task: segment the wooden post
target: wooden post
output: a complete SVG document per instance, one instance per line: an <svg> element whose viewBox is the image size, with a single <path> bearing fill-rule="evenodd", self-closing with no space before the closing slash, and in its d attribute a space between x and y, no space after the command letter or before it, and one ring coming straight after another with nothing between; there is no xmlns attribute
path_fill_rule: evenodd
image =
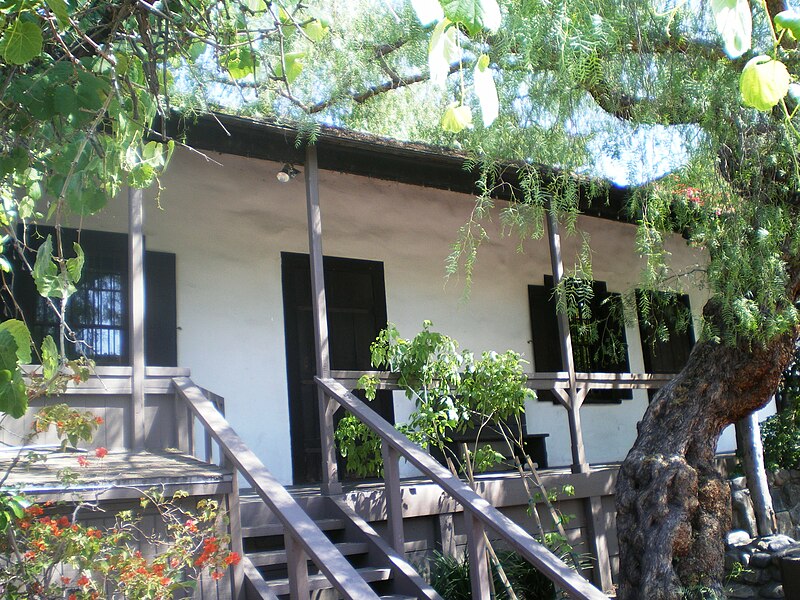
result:
<svg viewBox="0 0 800 600"><path fill-rule="evenodd" d="M301 545L293 538L292 534L287 532L284 537L287 559L287 567L289 582L290 596L291 600L308 600L310 597L310 589L309 585L307 557Z"/></svg>
<svg viewBox="0 0 800 600"><path fill-rule="evenodd" d="M145 405L144 382L145 375L144 338L144 251L143 228L143 190L128 187L129 220L128 250L129 284L129 350L132 374L131 384L132 394L132 434L133 450L142 451L145 446Z"/></svg>
<svg viewBox="0 0 800 600"><path fill-rule="evenodd" d="M580 407L586 394L582 389L583 397L579 397L577 386L576 376L568 317L563 311L557 311L557 320L559 332L562 364L568 374L569 382L569 398L567 405L573 462L572 469L574 473L589 472L589 466L586 460L580 418ZM547 206L547 229L554 286L557 289L564 276L563 261L561 251L561 239L557 219L550 206Z"/></svg>
<svg viewBox="0 0 800 600"><path fill-rule="evenodd" d="M736 423L736 432L737 446L742 458L742 463L756 518L756 523L759 535L766 536L776 533L777 529L777 520L766 475L766 470L763 455L763 447L757 415L755 412Z"/></svg>
<svg viewBox="0 0 800 600"><path fill-rule="evenodd" d="M385 493L385 500L387 515L387 523L390 543L400 556L405 556L403 521L403 511L399 473L399 453L387 443L382 442L382 452L384 467Z"/></svg>
<svg viewBox="0 0 800 600"><path fill-rule="evenodd" d="M241 557L244 556L239 498L238 473L234 468L232 475L232 491L226 496L231 540L231 549ZM246 592L244 584L244 566L240 560L237 564L231 566L231 576L232 596L233 600L245 600L246 596ZM224 456L222 449L220 453Z"/></svg>
<svg viewBox="0 0 800 600"><path fill-rule="evenodd" d="M608 547L608 529L603 519L602 500L600 496L593 496L586 499L585 508L587 523L587 537L592 554L595 560L593 572L594 584L603 591L609 593L613 588L610 557Z"/></svg>
<svg viewBox="0 0 800 600"><path fill-rule="evenodd" d="M330 373L330 363L327 312L322 245L322 228L319 198L319 188L318 167L316 145L308 144L306 151L305 179L306 187L310 265L317 373L319 377L328 377ZM321 491L326 494L339 494L342 490L338 475L338 468L334 438L333 415L337 407L318 386L317 390L319 407L322 472Z"/></svg>
<svg viewBox="0 0 800 600"><path fill-rule="evenodd" d="M473 600L490 600L491 595L490 588L490 577L487 552L483 526L466 508L463 513L467 535L468 543L471 588Z"/></svg>

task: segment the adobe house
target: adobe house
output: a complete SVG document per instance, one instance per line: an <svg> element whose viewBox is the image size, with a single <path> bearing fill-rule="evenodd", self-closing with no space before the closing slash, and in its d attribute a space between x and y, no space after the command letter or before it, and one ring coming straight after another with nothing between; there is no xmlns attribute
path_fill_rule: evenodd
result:
<svg viewBox="0 0 800 600"><path fill-rule="evenodd" d="M575 485L575 498L563 498L562 511L577 515L569 535L596 559L589 574L601 590L611 589L617 551L613 522L614 462L622 460L636 436L636 424L647 406L648 394L681 368L695 337L692 330L652 349L634 313L607 323L626 339L627 353L615 363L596 359L593 348L569 337L564 317L556 314L550 290L579 253L583 237L565 235L553 221L542 240L523 242L501 235L502 192L476 263L469 300L464 301L462 280L444 281L444 261L474 206L475 174L464 171L464 157L432 148L394 142L323 128L313 146L298 145L296 129L220 115L205 115L192 122L172 120L169 132L196 150L177 149L159 191L133 192L94 218L66 223L77 228L88 260L80 290L72 300L68 319L99 366L99 379L75 393L83 405L103 411L106 421L97 443L121 454L175 448L219 465L213 474L198 468L194 494L223 494L236 512L231 534L248 538L253 555L234 575L234 594L269 598L272 592L307 598L308 589L325 586L305 571L306 554L341 594L343 585L319 561L348 570L337 556L315 556L315 536L286 530L296 513L275 508L274 498L300 503L323 528L370 521L389 542L368 537L369 553L383 555L402 584L380 587L384 572L370 574L377 592L435 598L399 562L467 542L480 551L479 525L498 534L498 523L481 522L476 505L455 520L468 498L456 495L444 503L441 482L402 448L387 440L389 465L401 455L408 460L387 469L387 489L346 482L343 494L330 435L332 415L361 371L370 371L369 344L388 320L408 338L420 330L424 318L471 350L516 350L529 362L530 385L541 392L526 408L526 427L548 486ZM606 201L586 205L577 225L590 238L596 302L635 289L642 263L634 251L635 228L623 213L625 190L611 188ZM530 530L520 485L500 475L482 477L478 491ZM35 336L43 337L55 324L24 276L16 276L15 291ZM402 422L412 407L401 392L385 392L375 408L388 423ZM666 242L674 268L689 270L705 258L677 235ZM268 591L255 569L266 572L280 563L287 580ZM561 579L559 566L542 567L576 597L595 598L595 593ZM694 286L680 300L697 315L705 301L704 290ZM263 539L286 532L287 546L278 557ZM735 448L733 432L726 432L718 447L722 453ZM335 497L336 515L320 505L322 497ZM347 586L352 597L362 597L359 585ZM328 409L320 427L319 398ZM173 466L188 477L192 466ZM239 484L256 494L240 496ZM265 507L258 498L275 493ZM478 581L474 597L484 594Z"/></svg>

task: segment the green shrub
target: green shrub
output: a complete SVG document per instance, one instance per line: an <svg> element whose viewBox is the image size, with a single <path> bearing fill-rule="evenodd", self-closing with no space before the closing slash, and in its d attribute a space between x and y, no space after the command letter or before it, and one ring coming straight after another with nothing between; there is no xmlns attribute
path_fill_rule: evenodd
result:
<svg viewBox="0 0 800 600"><path fill-rule="evenodd" d="M796 397L792 397L789 405L780 412L770 417L761 423L761 432L764 451L764 457L767 469L774 471L778 469L794 469L800 467L800 403Z"/></svg>

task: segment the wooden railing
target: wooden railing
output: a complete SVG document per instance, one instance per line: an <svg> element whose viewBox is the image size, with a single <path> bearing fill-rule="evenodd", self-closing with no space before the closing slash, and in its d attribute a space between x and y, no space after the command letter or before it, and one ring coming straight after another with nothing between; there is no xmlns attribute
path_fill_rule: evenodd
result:
<svg viewBox="0 0 800 600"><path fill-rule="evenodd" d="M215 441L219 450L218 460L234 470L234 483L237 471L249 484L284 526L291 599L309 598L308 559L312 560L337 591L347 600L377 600L378 596L292 497L245 444L202 390L186 377L172 379L180 405L176 405L176 416L186 418L187 410L202 424L207 445L204 453L211 460L210 440ZM234 575L238 590L242 589L242 580L245 576L263 597L270 600L277 599L239 548L233 547L243 558ZM240 525L238 521L238 512L234 510L231 515L232 540L241 544ZM194 431L191 421L183 425L185 431Z"/></svg>
<svg viewBox="0 0 800 600"><path fill-rule="evenodd" d="M594 587L538 542L522 528L500 512L465 483L442 466L418 446L414 444L363 402L357 398L341 383L333 379L316 377L316 382L329 398L360 419L382 442L388 530L391 543L398 552L403 552L404 546L403 520L399 472L399 458L404 458L437 484L463 508L468 540L472 597L476 600L488 600L490 596L490 580L484 534L485 528L500 537L506 545L522 556L555 584L573 598L581 600L608 600L607 596Z"/></svg>

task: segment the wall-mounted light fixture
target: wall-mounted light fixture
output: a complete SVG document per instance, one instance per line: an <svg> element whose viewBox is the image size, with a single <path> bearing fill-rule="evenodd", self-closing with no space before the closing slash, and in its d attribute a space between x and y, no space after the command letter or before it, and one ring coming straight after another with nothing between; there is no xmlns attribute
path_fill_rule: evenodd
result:
<svg viewBox="0 0 800 600"><path fill-rule="evenodd" d="M277 180L282 183L286 183L295 178L301 172L297 169L294 166L288 163L284 163L283 167L276 175Z"/></svg>

